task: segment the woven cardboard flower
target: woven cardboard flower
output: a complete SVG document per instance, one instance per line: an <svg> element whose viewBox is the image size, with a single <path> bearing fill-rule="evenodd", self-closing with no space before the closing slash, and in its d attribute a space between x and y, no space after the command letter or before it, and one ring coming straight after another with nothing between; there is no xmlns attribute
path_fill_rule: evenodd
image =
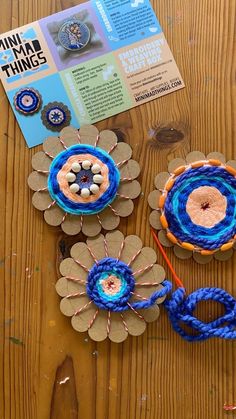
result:
<svg viewBox="0 0 236 419"><path fill-rule="evenodd" d="M156 176L155 181L156 190L150 193L148 200L151 207L154 211L150 214L150 224L159 231L158 236L163 245L169 247L174 246L174 251L177 256L183 259L189 258L193 255L194 259L200 263L207 263L214 257L219 260L227 260L232 254L235 247L236 233L236 161L232 160L227 162L222 154L214 152L206 156L200 152L195 151L188 154L185 159L176 159L170 162L168 168L169 172L160 173Z"/></svg>
<svg viewBox="0 0 236 419"><path fill-rule="evenodd" d="M134 208L133 199L139 196L141 190L139 182L135 180L140 172L139 164L131 159L132 149L128 144L118 141L116 136L112 131L104 130L100 134L95 126L90 125L82 127L79 131L71 127L67 127L62 130L59 137L48 137L43 145L43 150L33 156L32 165L35 171L31 173L28 179L29 187L35 191L32 201L35 207L44 212L44 218L49 225L60 226L64 232L70 235L78 234L81 230L86 236L96 236L100 232L102 227L107 230L113 230L119 225L120 217L125 217L131 214Z"/></svg>
<svg viewBox="0 0 236 419"><path fill-rule="evenodd" d="M152 248L142 247L142 243L138 236L129 236L125 238L121 232L116 230L107 234L88 239L86 243L80 242L71 247L71 257L64 260L60 265L60 271L63 277L59 279L56 285L57 292L62 298L60 307L63 314L72 317L71 323L74 329L80 332L88 331L89 336L96 341L102 341L108 336L112 342L123 342L129 334L135 336L141 335L146 330L146 322L154 322L159 316L159 304L164 301L166 294L170 288L169 284L165 279L165 271L161 266L156 264L156 254Z"/></svg>

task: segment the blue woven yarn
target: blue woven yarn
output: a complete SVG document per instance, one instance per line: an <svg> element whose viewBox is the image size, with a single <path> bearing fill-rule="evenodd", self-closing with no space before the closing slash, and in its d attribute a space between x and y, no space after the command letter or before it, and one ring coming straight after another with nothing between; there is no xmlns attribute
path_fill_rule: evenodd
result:
<svg viewBox="0 0 236 419"><path fill-rule="evenodd" d="M185 288L178 288L172 295L170 299L165 301L164 304L167 310L173 328L181 337L190 342L201 341L213 337L217 337L225 339L236 339L236 300L224 290L219 288L200 288L185 298ZM225 314L218 318L208 323L205 323L197 319L193 314L197 304L201 301L206 301L208 300L212 300L223 304L225 308ZM186 325L192 328L197 334L195 335L191 335L184 330L183 325Z"/></svg>
<svg viewBox="0 0 236 419"><path fill-rule="evenodd" d="M113 258L104 258L92 267L89 273L87 281L87 293L91 299L99 308L116 312L122 312L130 309L131 306L134 310L148 308L155 304L158 299L163 297L170 291L172 286L170 282L165 280L162 284L163 288L155 292L146 300L133 302L131 301L132 293L135 287L135 280L132 271L128 265L123 262ZM113 275L121 279L122 283L122 291L112 296L106 297L105 293L101 292L101 288L99 285L99 281L104 278L104 274Z"/></svg>
<svg viewBox="0 0 236 419"><path fill-rule="evenodd" d="M236 233L236 179L223 168L219 167L204 166L196 169L189 169L177 178L172 188L168 193L165 204L164 211L170 230L181 242L189 242L200 247L211 250L217 249L223 244L230 240ZM186 210L187 199L194 189L203 186L212 186L219 190L227 199L227 205L226 214L223 220L211 228L206 228L193 223L190 218Z"/></svg>
<svg viewBox="0 0 236 419"><path fill-rule="evenodd" d="M113 160L108 153L100 148L82 144L77 144L58 154L52 162L50 168L50 173L48 177L48 189L51 196L64 211L68 213L77 215L96 214L100 212L110 204L115 199L120 181L120 173ZM104 163L108 168L109 185L106 191L94 202L87 202L86 200L82 203L74 202L67 198L61 190L56 176L63 166L71 156L77 155L78 154L90 154L96 157Z"/></svg>

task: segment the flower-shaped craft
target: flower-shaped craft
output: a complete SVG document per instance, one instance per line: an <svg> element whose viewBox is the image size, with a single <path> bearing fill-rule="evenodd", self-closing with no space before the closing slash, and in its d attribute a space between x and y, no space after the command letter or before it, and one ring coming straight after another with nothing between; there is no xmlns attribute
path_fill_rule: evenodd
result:
<svg viewBox="0 0 236 419"><path fill-rule="evenodd" d="M95 238L88 238L86 243L80 242L75 244L71 249L71 257L62 261L60 265L60 271L63 277L59 279L56 285L57 292L62 298L60 307L63 314L72 318L71 322L74 329L80 332L88 331L89 336L96 341L101 341L109 337L112 342L123 342L128 335L139 336L146 330L146 322L154 322L159 316L159 309L158 305L164 301L166 295L170 290L170 283L165 280L165 271L161 266L156 264L156 254L154 250L148 247L143 247L140 238L132 235L125 238L121 232L117 230L106 234L106 236L100 235Z"/></svg>
<svg viewBox="0 0 236 419"><path fill-rule="evenodd" d="M195 151L188 154L185 160L178 158L170 162L168 168L169 172L164 172L157 175L155 181L156 190L150 193L148 200L153 211L150 215L150 222L153 228L160 230L158 234L159 239L164 246L169 247L174 246L174 251L177 256L183 259L192 257L199 263L208 263L213 257L219 260L226 260L230 258L236 245L236 161L232 160L226 163L225 157L220 153L213 152L206 156L200 152Z"/></svg>
<svg viewBox="0 0 236 419"><path fill-rule="evenodd" d="M43 151L37 153L33 156L32 165L35 171L31 173L28 179L29 187L35 191L32 201L35 207L44 212L44 218L49 225L60 226L64 232L70 235L78 234L81 230L87 236L97 236L103 227L106 230L113 230L119 225L120 217L125 217L131 214L134 208L133 199L138 197L141 190L139 182L135 180L140 172L139 164L131 159L132 149L128 144L118 141L113 131L105 130L100 133L94 125L82 126L79 131L71 127L67 127L62 130L59 137L48 137L43 145Z"/></svg>

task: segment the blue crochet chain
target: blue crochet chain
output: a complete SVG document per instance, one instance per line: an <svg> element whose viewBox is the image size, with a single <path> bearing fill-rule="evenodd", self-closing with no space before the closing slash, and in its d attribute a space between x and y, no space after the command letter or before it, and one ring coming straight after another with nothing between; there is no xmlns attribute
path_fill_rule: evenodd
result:
<svg viewBox="0 0 236 419"><path fill-rule="evenodd" d="M200 288L192 293L188 296L186 296L186 291L182 282L176 274L155 232L152 229L152 235L170 270L177 286L177 290L173 292L169 300L167 300L163 303L168 312L168 315L174 330L184 339L190 342L202 341L214 337L225 339L236 339L236 300L223 289L213 287L207 288ZM221 303L225 309L225 314L210 322L206 323L196 318L193 313L197 305L200 301L207 301L210 300ZM193 330L193 334L188 333L184 327L184 325L189 327Z"/></svg>

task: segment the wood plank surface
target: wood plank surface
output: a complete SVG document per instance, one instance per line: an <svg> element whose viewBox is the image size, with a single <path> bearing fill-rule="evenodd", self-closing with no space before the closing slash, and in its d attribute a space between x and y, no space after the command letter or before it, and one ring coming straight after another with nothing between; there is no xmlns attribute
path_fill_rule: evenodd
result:
<svg viewBox="0 0 236 419"><path fill-rule="evenodd" d="M162 307L160 322L149 325L144 335L138 338L129 337L124 344L113 344L107 341L97 344L91 341L86 334L78 334L71 328L69 319L60 314L59 299L54 288L58 275L58 263L67 254L69 246L78 238L69 239L56 228L49 227L43 220L42 214L31 206L31 191L27 186L27 177L31 170L31 158L35 151L27 148L1 86L0 91L0 154L1 158L0 171L0 411L0 419L220 419L236 417L235 411L227 413L223 408L224 404L236 404L236 342L215 340L189 345L173 332ZM159 171L165 170L168 162L175 156L184 156L191 150L222 151L228 159L236 158L235 137L235 25L236 0L153 0L152 3L186 84L186 88L97 124L99 129L108 128L116 129L134 149L134 156L141 164L142 194L131 217L119 226L124 233L140 235L145 244L154 246L149 227L147 197L153 186L154 175ZM221 286L236 297L236 255L225 263L214 261L203 267L192 261L182 262L168 252L174 265L189 291L202 286ZM80 3L75 0L1 0L0 33ZM203 305L199 313L206 320L220 312L219 306ZM158 262L164 263L158 253Z"/></svg>

